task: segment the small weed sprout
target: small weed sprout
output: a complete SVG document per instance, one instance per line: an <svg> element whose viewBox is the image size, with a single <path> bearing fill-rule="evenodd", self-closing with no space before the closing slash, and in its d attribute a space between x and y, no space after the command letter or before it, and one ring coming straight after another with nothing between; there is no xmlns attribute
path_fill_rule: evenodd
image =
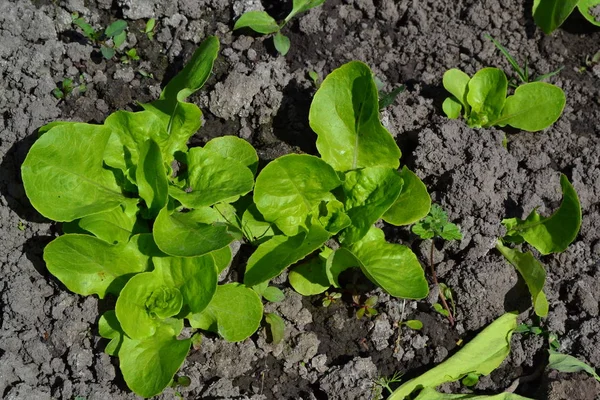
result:
<svg viewBox="0 0 600 400"><path fill-rule="evenodd" d="M147 22L145 26L145 29L141 32L147 35L148 40L152 41L154 38L154 33L156 25L156 19L154 18L150 18Z"/></svg>
<svg viewBox="0 0 600 400"><path fill-rule="evenodd" d="M91 41L93 45L100 47L100 52L105 59L109 60L113 58L121 46L125 43L127 36L127 22L123 20L118 20L110 24L104 31L96 30L82 17L80 17L78 13L72 13L72 23L81 29L83 35Z"/></svg>
<svg viewBox="0 0 600 400"><path fill-rule="evenodd" d="M559 67L558 69L549 73L541 75L534 77L530 75L527 57L523 68L521 68L515 58L510 54L506 48L489 34L483 35L492 42L500 52L504 55L507 60L511 65L517 76L522 83L538 82L543 81L558 74L565 67L563 66ZM509 81L509 85L514 88L519 87L514 78Z"/></svg>
<svg viewBox="0 0 600 400"><path fill-rule="evenodd" d="M260 34L274 34L273 39L274 45L278 53L285 56L289 50L291 43L288 37L281 33L282 28L296 15L323 4L326 0L294 0L292 9L285 19L280 24L265 11L249 11L240 16L234 26L234 30L247 27Z"/></svg>
<svg viewBox="0 0 600 400"><path fill-rule="evenodd" d="M387 395L384 398L384 391L390 392L388 394L393 394L393 389L391 389L390 384L397 383L401 381L403 374L399 372L394 372L394 374L390 377L381 376L377 378L377 379L373 381L373 400L379 400L384 399Z"/></svg>
<svg viewBox="0 0 600 400"><path fill-rule="evenodd" d="M434 284L439 288L439 297L443 306L443 313L441 306L435 309L447 317L452 327L455 321L453 312L451 311L447 301L447 294L452 292L444 284L445 291L438 281L434 266L434 242L435 238L441 238L445 240L462 240L462 234L460 229L456 224L449 222L446 212L438 205L433 204L429 213L425 218L414 225L412 231L422 239L431 239L429 266ZM452 300L453 310L454 308L454 303Z"/></svg>
<svg viewBox="0 0 600 400"><path fill-rule="evenodd" d="M342 297L342 294L338 292L334 292L330 293L326 291L325 293L325 297L322 301L322 306L324 307L328 307L332 304L334 303Z"/></svg>
<svg viewBox="0 0 600 400"><path fill-rule="evenodd" d="M372 317L378 315L378 313L375 307L378 301L378 296L372 296L366 299L364 303L361 304L360 299L360 295L354 295L353 298L354 306L358 308L356 314L357 319L362 319L363 316Z"/></svg>

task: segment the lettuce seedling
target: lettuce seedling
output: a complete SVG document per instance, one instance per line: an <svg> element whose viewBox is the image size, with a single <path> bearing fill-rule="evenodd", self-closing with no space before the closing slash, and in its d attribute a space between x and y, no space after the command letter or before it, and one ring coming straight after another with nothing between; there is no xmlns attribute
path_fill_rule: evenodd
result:
<svg viewBox="0 0 600 400"><path fill-rule="evenodd" d="M285 56L289 50L290 46L290 39L281 32L282 28L296 15L323 4L326 0L293 0L293 4L292 9L285 19L279 23L265 11L250 11L243 14L236 22L233 29L235 30L247 27L261 34L274 34L273 39L274 45L276 49L280 54Z"/></svg>
<svg viewBox="0 0 600 400"><path fill-rule="evenodd" d="M510 244L519 245L526 242L544 255L563 252L576 237L580 229L582 216L580 202L575 190L565 175L561 175L560 181L563 195L563 200L558 210L552 216L545 218L539 215L535 208L524 221L517 218L506 219L502 221L507 231L505 236L497 241L496 248L506 259L510 264L514 266L524 279L532 296L532 301L535 313L542 318L548 315L549 307L546 297L543 291L546 275L545 268L530 251L525 252L509 247Z"/></svg>
<svg viewBox="0 0 600 400"><path fill-rule="evenodd" d="M427 296L428 288L422 268L413 252L406 246L386 242L384 232L373 225L381 219L395 225L413 224L428 213L430 206L430 198L424 185L416 175L405 167L398 171L401 152L390 133L381 125L379 114L378 93L371 70L363 63L354 61L343 65L325 78L315 95L309 113L310 126L318 135L316 145L321 157L304 154L285 155L269 163L257 177L253 196L254 208L247 222L254 225L261 221L271 227L269 234L250 257L247 264L244 279L245 284L252 286L273 278L290 266L318 251L316 255L291 270L289 276L290 283L300 294L309 295L323 293L331 286L339 288L338 276L347 268L359 267L368 279L392 295L401 298L419 299ZM325 245L332 239L339 244L331 248Z"/></svg>
<svg viewBox="0 0 600 400"><path fill-rule="evenodd" d="M553 124L561 115L566 102L564 92L556 86L542 82L536 82L526 83L517 87L513 95L507 96L508 81L504 72L496 68L488 67L480 70L472 77L457 69L450 69L444 74L443 85L452 96L446 98L442 106L444 113L451 119L459 118L461 113L470 127L475 128L498 126L503 127L507 125L530 132L538 131L546 128Z"/></svg>
<svg viewBox="0 0 600 400"><path fill-rule="evenodd" d="M252 190L258 157L250 144L236 137L222 137L211 140L203 147L187 148L187 140L200 128L202 113L197 106L185 101L188 96L200 88L209 77L219 50L219 42L214 36L202 43L186 66L163 90L158 100L142 105L144 111L134 112L116 111L101 125L68 122L54 122L40 129L41 135L31 148L22 166L23 185L32 205L45 217L62 223L65 234L53 240L43 251L47 269L70 290L80 295L117 296L115 309L105 313L99 320L99 334L109 340L106 352L119 358L120 369L127 384L139 396L152 397L167 387L184 361L192 343L192 339L179 339L186 318L193 328L214 331L230 342L244 340L257 330L262 319L263 309L261 298L250 288L237 284L218 285L218 275L230 263L232 256L229 244L242 235L229 226L223 216L235 201Z"/></svg>
<svg viewBox="0 0 600 400"><path fill-rule="evenodd" d="M534 0L532 10L535 23L541 28L544 33L549 34L562 25L572 12L577 7L580 13L591 23L600 27L600 0Z"/></svg>

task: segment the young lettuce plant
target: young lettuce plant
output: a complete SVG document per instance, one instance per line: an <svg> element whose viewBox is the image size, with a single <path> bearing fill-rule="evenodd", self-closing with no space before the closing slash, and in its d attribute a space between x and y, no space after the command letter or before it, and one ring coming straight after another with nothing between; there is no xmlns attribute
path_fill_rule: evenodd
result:
<svg viewBox="0 0 600 400"><path fill-rule="evenodd" d="M362 62L352 61L335 70L323 81L315 95L309 113L310 126L318 135L316 144L321 157L304 154L285 155L269 163L257 177L253 197L254 203L243 213L242 226L263 236L263 240L249 259L245 270L244 283L248 286L254 286L277 276L287 268L315 252L316 254L290 271L289 280L294 289L304 295L313 295L325 292L331 285L339 289L338 275L350 267L359 267L367 278L393 296L411 299L422 299L428 294L428 287L423 270L414 253L406 246L386 242L383 231L373 225L380 219L395 225L406 225L416 222L429 212L430 198L424 185L417 176L406 167L398 171L401 152L390 133L382 126L379 116L378 94L371 70Z"/></svg>
<svg viewBox="0 0 600 400"><path fill-rule="evenodd" d="M274 34L273 39L274 45L276 49L281 55L285 56L289 50L291 44L289 38L281 33L281 29L296 15L323 4L326 0L293 0L293 4L292 9L285 19L280 24L265 11L250 11L243 14L236 22L234 26L234 30L247 27L261 34Z"/></svg>
<svg viewBox="0 0 600 400"><path fill-rule="evenodd" d="M115 309L105 312L99 320L99 333L110 340L106 352L118 357L121 371L127 385L140 396L149 397L156 395L169 385L188 353L192 339L178 339L186 320L194 328L216 332L227 341L242 341L258 329L263 313L262 303L257 293L248 287L234 283L218 285L218 275L229 263L232 257L229 244L241 235L231 230L222 216L222 210L232 208L231 203L252 190L258 157L252 147L240 138L224 137L213 139L203 147L187 148L187 140L200 128L202 113L196 105L185 102L186 98L201 87L209 77L219 49L219 41L210 36L199 47L188 64L163 90L158 100L142 105L144 111L132 112L119 111L111 114L102 125L68 122L54 122L40 129L41 134L30 150L22 166L23 184L32 205L45 217L62 223L65 234L54 239L43 251L47 269L70 290L78 294L117 297ZM174 170L175 160L182 166Z"/></svg>
<svg viewBox="0 0 600 400"><path fill-rule="evenodd" d="M457 69L450 69L443 75L443 84L446 90L452 95L445 100L442 107L445 114L452 119L459 118L462 112L468 126L475 128L498 126L503 127L507 125L523 130L533 132L545 129L554 123L562 114L566 101L564 92L556 86L543 82L534 82L522 84L515 89L514 94L507 97L508 81L504 72L498 68L488 67L480 70L472 77Z"/></svg>
<svg viewBox="0 0 600 400"><path fill-rule="evenodd" d="M580 13L591 23L600 27L600 0L534 0L532 10L535 23L541 28L544 33L549 34L562 25L572 12L577 7Z"/></svg>
<svg viewBox="0 0 600 400"><path fill-rule="evenodd" d="M547 317L549 306L543 290L546 276L545 268L534 256L530 251L525 252L509 247L510 244L519 245L525 242L536 249L541 255L545 255L563 252L576 237L580 229L582 216L580 204L576 191L565 175L561 175L560 181L563 195L562 203L557 211L549 217L543 217L534 209L524 221L518 218L506 219L502 221L507 231L505 236L497 241L496 248L521 275L527 285L532 296L532 301L535 313L541 317Z"/></svg>

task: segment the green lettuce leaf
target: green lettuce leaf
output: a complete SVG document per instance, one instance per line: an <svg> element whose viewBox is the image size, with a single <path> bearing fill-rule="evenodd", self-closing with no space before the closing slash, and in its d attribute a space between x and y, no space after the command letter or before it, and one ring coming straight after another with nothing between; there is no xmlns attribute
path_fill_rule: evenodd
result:
<svg viewBox="0 0 600 400"><path fill-rule="evenodd" d="M153 271L138 274L129 280L121 292L116 303L115 312L123 330L130 339L143 339L153 335L166 318L171 317L179 313L183 304L183 298L181 293L177 288L167 285L163 280L160 274Z"/></svg>
<svg viewBox="0 0 600 400"><path fill-rule="evenodd" d="M398 169L401 153L392 136L382 125L379 118L378 93L371 70L364 63L352 61L335 70L325 78L314 97L310 109L309 118L310 126L318 135L316 144L321 157L337 171L347 171L352 169L378 166Z"/></svg>
<svg viewBox="0 0 600 400"><path fill-rule="evenodd" d="M405 400L411 393L420 388L434 388L444 383L456 381L469 374L488 375L501 364L510 352L510 342L512 334L517 326L517 313L507 313L497 319L487 327L455 354L440 364L421 375L404 383L390 396L387 400Z"/></svg>
<svg viewBox="0 0 600 400"><path fill-rule="evenodd" d="M143 147L146 142L151 139L159 145L163 154L163 159L169 160L169 155L164 148L168 135L159 118L148 111L134 112L122 111L118 111L108 116L103 125L110 130L111 134L104 153L104 160L107 165L114 168L122 170L127 178L135 183L135 171L136 167L139 163L139 149Z"/></svg>
<svg viewBox="0 0 600 400"><path fill-rule="evenodd" d="M403 181L402 191L394 203L385 213L382 217L384 221L397 226L413 224L428 215L431 205L431 199L426 187L416 174L411 171L406 166L401 169L400 176Z"/></svg>
<svg viewBox="0 0 600 400"><path fill-rule="evenodd" d="M471 78L464 72L458 69L450 69L444 73L443 80L443 86L449 93L453 95L454 101L458 101L458 105L465 108L465 114L466 118L470 112L470 107L467 100L468 84ZM458 111L458 115L455 118L459 116L461 108L459 106Z"/></svg>
<svg viewBox="0 0 600 400"><path fill-rule="evenodd" d="M373 226L365 237L348 248L355 258L354 266L359 266L365 275L373 282L393 296L408 299L420 299L426 297L428 293L428 285L424 275L424 271L417 258L410 248L398 244L386 243L383 231Z"/></svg>
<svg viewBox="0 0 600 400"><path fill-rule="evenodd" d="M106 147L111 131L102 126L79 123L75 124L61 124L54 127L43 135L34 143L21 167L22 178L26 193L31 203L43 216L56 221L70 221L90 215L114 209L126 200L113 174L108 170L103 168L102 150Z"/></svg>
<svg viewBox="0 0 600 400"><path fill-rule="evenodd" d="M532 11L535 23L541 28L544 33L549 34L561 25L566 20L580 0L534 0Z"/></svg>
<svg viewBox="0 0 600 400"><path fill-rule="evenodd" d="M293 289L305 297L322 293L330 287L330 283L326 271L326 263L328 258L333 252L330 248L325 247L318 256L300 264L291 269L288 276L289 282Z"/></svg>
<svg viewBox="0 0 600 400"><path fill-rule="evenodd" d="M230 249L226 255L221 249L203 256L197 257L156 257L152 259L156 269L155 273L162 277L162 281L168 286L176 288L180 291L183 298L183 305L188 307L189 312L196 313L201 312L210 302L217 288L217 270L215 264L215 260L222 264L228 254L228 263L231 254ZM228 245L225 249L229 249Z"/></svg>
<svg viewBox="0 0 600 400"><path fill-rule="evenodd" d="M507 392L494 395L483 395L461 394L456 394L438 393L435 389L431 388L424 388L414 400L534 400L516 394Z"/></svg>
<svg viewBox="0 0 600 400"><path fill-rule="evenodd" d="M508 81L503 71L497 68L488 67L480 70L471 78L468 84L467 101L471 108L470 114L467 122L470 127L487 127L497 120L501 114L505 103L507 93Z"/></svg>
<svg viewBox="0 0 600 400"><path fill-rule="evenodd" d="M312 225L308 232L302 232L294 236L276 235L260 245L247 261L244 283L248 286L253 286L276 277L286 268L310 254L319 248L330 238L331 234L318 225Z"/></svg>
<svg viewBox="0 0 600 400"><path fill-rule="evenodd" d="M166 207L160 212L154 224L153 231L154 240L161 251L172 256L187 257L200 256L225 247L235 239L229 232L226 225L217 222L220 217L217 212L208 207L187 212L169 212Z"/></svg>
<svg viewBox="0 0 600 400"><path fill-rule="evenodd" d="M516 128L531 132L542 130L548 127L558 120L563 111L566 101L565 93L559 87L543 82L533 82L521 85L515 91L513 95L507 97L500 118L491 124L503 126L508 125Z"/></svg>
<svg viewBox="0 0 600 400"><path fill-rule="evenodd" d="M259 295L251 289L239 284L233 283L228 284L219 285L215 294L211 302L205 310L197 314L193 314L188 317L191 326L195 328L216 332L229 342L236 342L244 340L253 334L258 328L262 319L263 311L263 306Z"/></svg>
<svg viewBox="0 0 600 400"><path fill-rule="evenodd" d="M172 185L169 189L169 194L187 208L193 209L211 205L221 202L229 203L235 201L241 196L251 191L254 183L254 178L251 170L236 160L228 159L213 151L197 147L190 149L187 155L187 169L180 179L186 189L184 190Z"/></svg>
<svg viewBox="0 0 600 400"><path fill-rule="evenodd" d="M145 201L148 210L147 215L148 218L155 218L162 209L166 206L168 198L168 189L169 185L163 160L159 146L150 138L139 147L139 163L136 169L136 179L140 197Z"/></svg>
<svg viewBox="0 0 600 400"><path fill-rule="evenodd" d="M596 10L596 15L592 14L591 9L596 6L600 5L600 0L580 0L577 2L577 6L582 15L591 23L597 26L600 26L600 17L598 17Z"/></svg>
<svg viewBox="0 0 600 400"><path fill-rule="evenodd" d="M302 230L307 230L306 222L307 218L319 204L323 200L333 200L333 196L329 192L342 184L335 171L324 161L314 156L307 155L289 154L281 157L269 163L257 177L254 193L254 200L257 208L267 221L274 222L280 230L290 237L296 235Z"/></svg>
<svg viewBox="0 0 600 400"><path fill-rule="evenodd" d="M44 250L44 260L50 273L57 277L69 290L82 295L96 294L102 299L107 293L118 294L128 280L137 273L145 271L149 268L149 257L143 247L149 245L146 243L153 240L150 234L135 235L128 243L113 245L92 236L76 234L67 234L54 239Z"/></svg>
<svg viewBox="0 0 600 400"><path fill-rule="evenodd" d="M525 241L537 249L541 254L545 255L564 251L575 239L580 229L582 216L580 203L577 193L565 175L561 175L560 179L563 197L560 207L554 214L547 218L542 217L534 209L524 221L517 218L506 219L501 222L507 229L505 240L517 243Z"/></svg>
<svg viewBox="0 0 600 400"><path fill-rule="evenodd" d="M185 360L191 344L191 339L180 340L176 339L183 327L183 320L177 320L159 325L154 335L144 339L137 340L124 336L119 352L119 359L120 367L123 377L129 388L142 397L152 397L162 392L169 384Z"/></svg>
<svg viewBox="0 0 600 400"><path fill-rule="evenodd" d="M167 132L168 136L166 144L162 147L169 156L178 151L186 152L188 139L200 128L202 113L196 105L185 102L186 98L202 87L211 74L214 62L219 52L219 42L216 37L210 36L201 43L194 53L191 59L185 66L167 85L163 90L158 100L151 103L141 105L147 110L158 116L163 127ZM165 157L166 162L170 162L173 158Z"/></svg>
<svg viewBox="0 0 600 400"><path fill-rule="evenodd" d="M546 275L545 269L541 263L537 261L531 252L523 253L517 250L511 249L503 245L500 239L496 244L496 248L506 259L510 264L514 266L524 279L532 296L532 302L534 306L535 313L541 317L546 317L549 310L549 306L545 295L543 289L545 283Z"/></svg>
<svg viewBox="0 0 600 400"><path fill-rule="evenodd" d="M127 243L132 235L138 233L148 233L149 231L142 221L137 218L138 208L138 199L127 199L121 205L112 210L90 215L74 221L63 223L63 233L90 233L110 244L123 243Z"/></svg>
<svg viewBox="0 0 600 400"><path fill-rule="evenodd" d="M347 244L354 243L366 235L372 225L394 204L402 189L403 180L395 169L384 167L371 167L346 172L343 185L345 210L353 223L340 234L340 242Z"/></svg>
<svg viewBox="0 0 600 400"><path fill-rule="evenodd" d="M256 174L258 166L258 156L253 146L245 140L234 136L225 136L212 139L204 146L204 149L217 153L228 160L237 162L247 167L255 174Z"/></svg>
<svg viewBox="0 0 600 400"><path fill-rule="evenodd" d="M118 352L123 340L123 332L114 310L111 310L104 313L100 318L98 322L98 331L101 337L105 338L110 340L105 349L106 353L112 356L118 356Z"/></svg>

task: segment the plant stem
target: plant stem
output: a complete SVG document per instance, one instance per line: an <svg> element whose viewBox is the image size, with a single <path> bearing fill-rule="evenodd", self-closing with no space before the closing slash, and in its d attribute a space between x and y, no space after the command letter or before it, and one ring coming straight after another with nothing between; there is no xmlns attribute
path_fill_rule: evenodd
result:
<svg viewBox="0 0 600 400"><path fill-rule="evenodd" d="M404 320L405 309L406 299L403 299L402 307L401 311L401 315L400 319L397 324L398 332L398 334L396 340L394 349L394 353L397 353L399 350L401 340L402 330L402 323Z"/></svg>
<svg viewBox="0 0 600 400"><path fill-rule="evenodd" d="M442 291L439 286L434 266L434 242L432 238L431 242L430 253L430 268L432 276L434 283L438 289L439 296L442 303L444 307L448 313L448 319L451 327L455 326L454 325L454 318L452 313L448 305L445 297Z"/></svg>

